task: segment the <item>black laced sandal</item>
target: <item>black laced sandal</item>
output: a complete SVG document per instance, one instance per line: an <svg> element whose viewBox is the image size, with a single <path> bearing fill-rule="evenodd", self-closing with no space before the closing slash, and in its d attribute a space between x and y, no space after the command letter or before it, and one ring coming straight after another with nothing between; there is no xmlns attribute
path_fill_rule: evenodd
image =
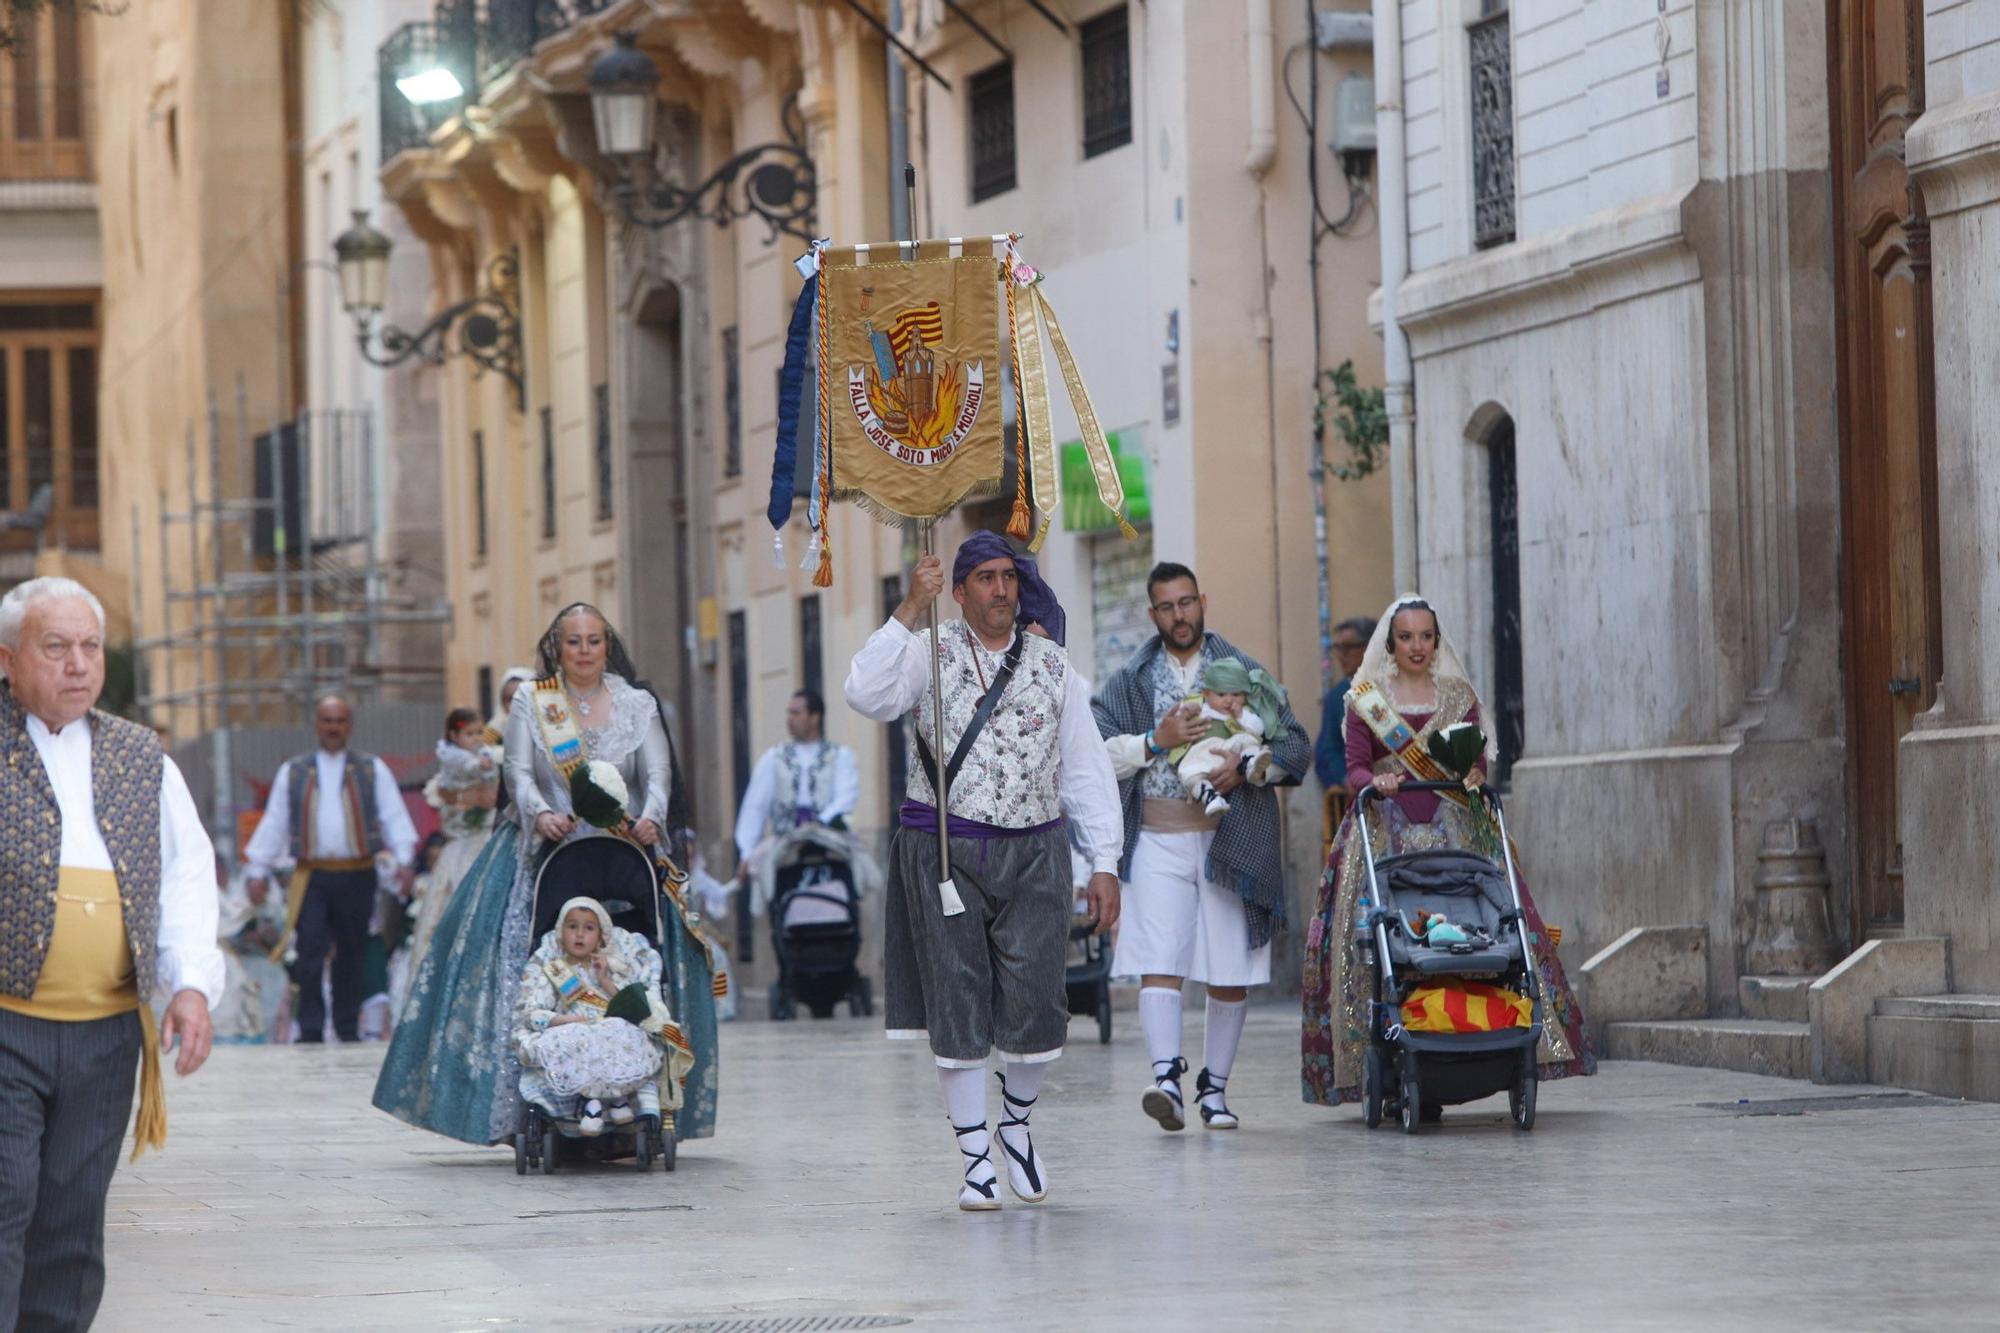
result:
<svg viewBox="0 0 2000 1333"><path fill-rule="evenodd" d="M1232 1130L1238 1128L1240 1121L1226 1106L1226 1078L1216 1079L1205 1066L1197 1075L1197 1088L1198 1106L1205 1128L1213 1130ZM1215 1104L1212 1108L1208 1100L1213 1095Z"/></svg>
<svg viewBox="0 0 2000 1333"><path fill-rule="evenodd" d="M959 1151L967 1160L964 1164L965 1176L958 1199L958 1206L963 1211L988 1211L1000 1209L1001 1204L997 1196L998 1176L984 1182L973 1181L971 1173L981 1161L991 1167L990 1140L988 1149L973 1153L960 1144ZM976 1125L961 1127L953 1124L954 1134L962 1140L965 1135L988 1131L988 1125L983 1121Z"/></svg>
<svg viewBox="0 0 2000 1333"><path fill-rule="evenodd" d="M998 1124L996 1137L1008 1160L1008 1176L1010 1189L1022 1202L1041 1202L1047 1196L1047 1185L1042 1173L1040 1160L1034 1149L1028 1120L1037 1099L1018 1099L1008 1090L1004 1072L994 1071L1003 1092L1003 1105L1006 1115ZM1005 1131L1010 1128L1018 1128L1023 1132L1025 1152L1017 1151L1006 1138Z"/></svg>
<svg viewBox="0 0 2000 1333"><path fill-rule="evenodd" d="M1171 1061L1153 1061L1154 1081L1142 1096L1142 1110L1168 1131L1180 1131L1185 1125L1184 1101L1178 1081L1188 1068L1186 1061L1178 1056Z"/></svg>

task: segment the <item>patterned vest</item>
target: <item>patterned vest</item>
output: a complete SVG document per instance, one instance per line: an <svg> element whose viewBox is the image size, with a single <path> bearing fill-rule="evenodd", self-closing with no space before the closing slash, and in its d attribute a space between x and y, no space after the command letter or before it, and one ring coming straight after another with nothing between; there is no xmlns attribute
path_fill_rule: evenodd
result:
<svg viewBox="0 0 2000 1333"><path fill-rule="evenodd" d="M998 827L1026 829L1061 817L1059 731L1065 696L1066 653L1059 645L1037 635L1029 635L1019 664L1002 697L973 744L950 792L950 813ZM940 624L945 729L943 762L947 762L993 676L999 659L976 658L971 632L962 620ZM906 725L909 797L934 806L936 798L930 777L917 754L913 729ZM929 744L934 737L932 699L927 687L911 718Z"/></svg>
<svg viewBox="0 0 2000 1333"><path fill-rule="evenodd" d="M375 760L373 756L350 748L345 753L342 800L351 791L359 810L362 836L366 845L356 856L375 856L384 848L375 796ZM290 851L294 862L302 858L305 831L314 826L317 811L305 809L305 795L308 779L317 773L317 750L289 760L288 783L291 816ZM315 790L315 800L327 800L328 793Z"/></svg>
<svg viewBox="0 0 2000 1333"><path fill-rule="evenodd" d="M795 827L796 811L803 807L810 807L816 815L824 800L831 797L831 780L835 746L822 740L815 755L802 767L794 744L789 742L777 747L777 765L772 798L766 819L768 831L781 835Z"/></svg>
<svg viewBox="0 0 2000 1333"><path fill-rule="evenodd" d="M0 824L8 836L0 841L0 993L24 999L33 997L54 928L61 845L60 813L43 762L26 730L26 713L9 688L0 685ZM94 710L90 713L92 786L97 821L115 873L140 996L150 996L155 982L159 920L161 793L164 757L157 735L149 728Z"/></svg>

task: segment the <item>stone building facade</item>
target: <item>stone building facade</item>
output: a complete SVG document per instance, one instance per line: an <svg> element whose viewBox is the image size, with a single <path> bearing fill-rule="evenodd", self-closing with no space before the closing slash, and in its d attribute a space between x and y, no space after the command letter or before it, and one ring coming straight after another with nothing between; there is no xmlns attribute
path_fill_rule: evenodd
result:
<svg viewBox="0 0 2000 1333"><path fill-rule="evenodd" d="M1639 1023L1611 1029L1611 1051L1855 1078L1894 1044L1872 1007L1886 996L1946 990L1945 956L1961 984L1993 989L1975 833L1956 805L1972 772L1991 771L1993 654L1980 655L1978 596L1991 588L1975 537L1994 522L1979 489L1980 378L1943 372L1981 342L1979 223L1980 99L2000 13L1988 0L1737 4L1689 0L1377 0L1376 23L1398 35L1402 86L1377 91L1406 136L1400 174L1409 264L1374 305L1409 341L1415 411L1408 432L1412 576L1442 608L1504 725L1515 820L1545 913L1569 926L1601 1019L1752 1018L1766 1026ZM1649 967L1689 984L1627 990Z"/></svg>

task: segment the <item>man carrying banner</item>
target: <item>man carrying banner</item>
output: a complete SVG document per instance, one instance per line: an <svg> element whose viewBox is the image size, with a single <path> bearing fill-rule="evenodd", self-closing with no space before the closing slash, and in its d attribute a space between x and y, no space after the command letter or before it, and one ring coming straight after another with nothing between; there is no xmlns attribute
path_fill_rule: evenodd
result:
<svg viewBox="0 0 2000 1333"><path fill-rule="evenodd" d="M997 1129L1012 1191L1025 1202L1041 1201L1049 1185L1028 1126L1047 1062L1059 1057L1069 1024L1063 973L1073 904L1064 812L1075 822L1092 864L1087 903L1100 932L1115 925L1120 907L1116 869L1123 833L1114 774L1091 713L1088 683L1067 663L1063 610L1029 558L1017 555L999 534L978 531L961 545L954 561L951 592L965 617L937 625L936 651L942 672L944 754L929 753L934 722L929 649L916 627L945 584L943 566L935 555L921 559L902 604L855 656L843 690L850 705L872 721L891 722L912 714L909 792L893 842L885 928L886 1024L890 1038L928 1038L964 1169L958 1207L973 1212L999 1208L982 1075L989 1053L999 1053L1004 1114ZM935 764L944 760L950 880L940 884Z"/></svg>

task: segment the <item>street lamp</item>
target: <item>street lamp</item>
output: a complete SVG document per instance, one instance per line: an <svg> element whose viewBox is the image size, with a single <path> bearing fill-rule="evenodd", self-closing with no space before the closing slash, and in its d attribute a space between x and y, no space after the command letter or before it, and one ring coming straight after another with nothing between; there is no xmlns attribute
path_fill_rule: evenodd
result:
<svg viewBox="0 0 2000 1333"><path fill-rule="evenodd" d="M743 217L758 216L770 227L769 245L781 230L811 242L817 179L794 96L786 99L782 112L789 142L760 144L731 157L699 184L688 188L653 177L650 160L660 75L651 58L638 48L635 32L616 33L615 45L595 61L588 76L598 153L613 168L606 183L611 203L628 224L662 229L690 217L706 217L723 227Z"/></svg>
<svg viewBox="0 0 2000 1333"><path fill-rule="evenodd" d="M625 164L647 151L651 144L656 94L660 76L651 58L637 49L635 32L627 31L616 34L616 45L593 64L588 76L598 149L605 156Z"/></svg>
<svg viewBox="0 0 2000 1333"><path fill-rule="evenodd" d="M386 299L388 257L393 243L368 223L366 211L356 210L353 225L334 242L344 311L355 318L359 350L367 362L387 369L416 356L439 366L450 356L463 354L482 369L501 373L513 386L517 411L525 409L525 387L521 359L521 334L515 288L519 270L511 252L496 256L487 267L487 289L444 310L414 333L389 324L377 331L372 326Z"/></svg>

